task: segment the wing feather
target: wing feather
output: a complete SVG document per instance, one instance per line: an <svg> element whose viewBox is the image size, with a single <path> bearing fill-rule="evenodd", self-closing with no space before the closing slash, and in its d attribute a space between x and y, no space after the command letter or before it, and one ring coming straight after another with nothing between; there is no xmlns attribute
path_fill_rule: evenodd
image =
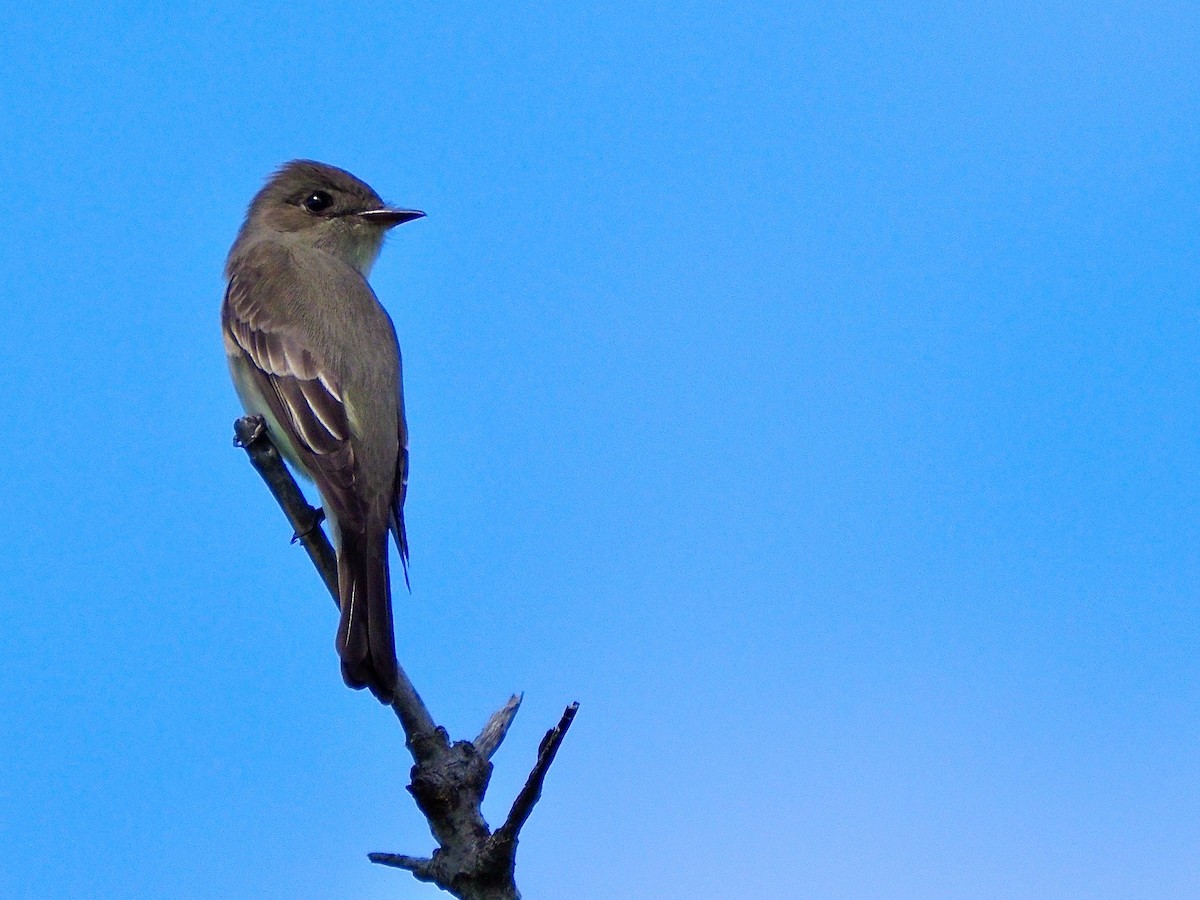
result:
<svg viewBox="0 0 1200 900"><path fill-rule="evenodd" d="M332 511L342 525L360 529L366 517L362 502L353 490L357 469L347 412L338 383L310 348L303 345L295 333L264 315L264 306L256 296L272 287L252 270L237 273L230 281L222 309L222 320L231 354L237 354L248 365L244 367L276 420L289 433L285 436L318 487L324 502L334 507Z"/></svg>

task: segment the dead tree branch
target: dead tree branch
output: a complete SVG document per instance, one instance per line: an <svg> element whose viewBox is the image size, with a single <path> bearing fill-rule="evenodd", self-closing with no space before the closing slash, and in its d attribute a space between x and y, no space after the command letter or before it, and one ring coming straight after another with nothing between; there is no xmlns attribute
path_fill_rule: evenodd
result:
<svg viewBox="0 0 1200 900"><path fill-rule="evenodd" d="M519 833L540 797L545 776L579 706L573 702L541 742L536 763L503 825L492 833L482 815L481 807L492 772L491 758L504 739L522 701L516 694L490 718L475 741L451 741L445 729L436 724L402 667L392 707L405 733L406 746L414 760L408 788L439 846L428 858L389 853L369 853L370 861L410 871L418 880L432 883L461 900L519 900L514 878L515 856ZM320 524L324 514L309 505L271 440L261 417L244 417L235 422L235 444L243 448L282 509L294 531L293 542L300 541L337 604L336 555Z"/></svg>

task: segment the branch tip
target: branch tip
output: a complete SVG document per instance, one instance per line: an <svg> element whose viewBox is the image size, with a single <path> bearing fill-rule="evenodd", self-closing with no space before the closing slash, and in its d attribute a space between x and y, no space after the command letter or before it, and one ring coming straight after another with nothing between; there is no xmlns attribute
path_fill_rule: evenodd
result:
<svg viewBox="0 0 1200 900"><path fill-rule="evenodd" d="M373 852L368 854L368 859L373 863L395 868L404 869L416 873L424 870L432 860L399 854L380 852Z"/></svg>
<svg viewBox="0 0 1200 900"><path fill-rule="evenodd" d="M523 699L523 694L513 694L502 708L493 714L473 743L478 753L486 759L490 759L502 743L519 709Z"/></svg>
<svg viewBox="0 0 1200 900"><path fill-rule="evenodd" d="M515 842L520 830L528 819L539 799L546 774L579 708L579 702L573 702L565 710L558 724L548 731L539 747L538 758L525 784L514 801L506 820L493 836L493 840Z"/></svg>

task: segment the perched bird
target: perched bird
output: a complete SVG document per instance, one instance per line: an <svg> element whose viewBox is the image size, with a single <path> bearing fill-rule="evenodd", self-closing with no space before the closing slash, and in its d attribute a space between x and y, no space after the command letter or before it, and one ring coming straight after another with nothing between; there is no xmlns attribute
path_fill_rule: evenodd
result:
<svg viewBox="0 0 1200 900"><path fill-rule="evenodd" d="M408 472L408 448L401 379L401 359L393 323L366 280L389 228L425 215L419 211L387 207L371 187L343 169L303 159L283 165L254 197L226 262L227 287L222 308L223 337L234 384L247 413L264 416L270 437L285 457L317 486L336 549L341 616L336 641L344 681L356 690L367 686L383 703L391 703L397 676L387 547L389 530L394 538L407 576L408 549L403 514Z"/></svg>

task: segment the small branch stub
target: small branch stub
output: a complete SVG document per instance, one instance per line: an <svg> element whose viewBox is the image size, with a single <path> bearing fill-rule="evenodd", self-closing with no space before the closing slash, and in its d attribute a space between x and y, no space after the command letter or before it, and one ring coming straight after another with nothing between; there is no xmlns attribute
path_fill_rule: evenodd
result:
<svg viewBox="0 0 1200 900"><path fill-rule="evenodd" d="M521 695L514 695L489 720L475 741L451 742L445 729L437 725L403 669L399 668L397 691L392 706L405 734L405 742L414 760L409 789L440 847L428 858L389 853L369 853L372 862L409 871L419 880L431 883L461 900L520 900L514 879L515 855L519 833L540 797L546 774L579 707L573 702L540 744L537 759L504 824L492 833L480 811L492 771L491 758L504 740L521 704ZM235 421L235 444L243 448L284 512L294 532L293 542L300 541L336 603L338 599L336 555L322 528L323 512L310 506L272 442L262 417L248 416Z"/></svg>
<svg viewBox="0 0 1200 900"><path fill-rule="evenodd" d="M509 728L519 709L524 695L513 695L506 704L491 717L484 727L480 734L473 742L476 749L485 759L490 759L498 748L506 736Z"/></svg>

